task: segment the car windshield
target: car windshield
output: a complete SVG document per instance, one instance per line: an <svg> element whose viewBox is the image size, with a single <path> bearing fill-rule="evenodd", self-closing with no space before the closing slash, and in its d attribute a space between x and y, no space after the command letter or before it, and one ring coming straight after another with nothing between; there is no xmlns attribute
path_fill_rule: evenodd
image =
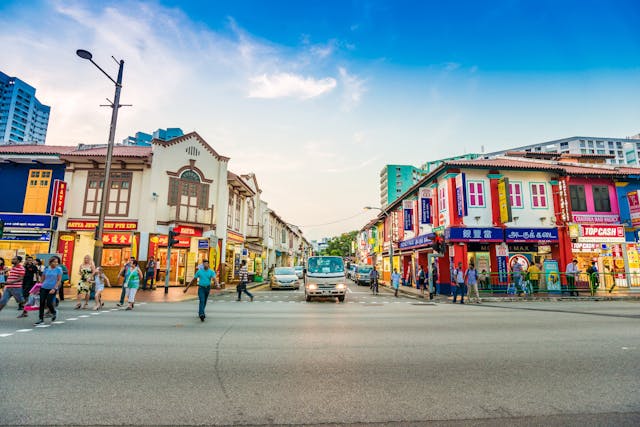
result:
<svg viewBox="0 0 640 427"><path fill-rule="evenodd" d="M358 269L358 273L370 273L372 271L372 267L368 267L369 266L365 267L359 267Z"/></svg>
<svg viewBox="0 0 640 427"><path fill-rule="evenodd" d="M303 267L301 266L295 266L294 269L296 271L302 271L303 269Z"/></svg>
<svg viewBox="0 0 640 427"><path fill-rule="evenodd" d="M344 265L343 261L341 257L314 257L309 259L308 266L308 273L339 273L344 272Z"/></svg>
<svg viewBox="0 0 640 427"><path fill-rule="evenodd" d="M288 267L284 267L282 268L276 268L275 270L275 274L278 275L295 275L295 272L293 268Z"/></svg>

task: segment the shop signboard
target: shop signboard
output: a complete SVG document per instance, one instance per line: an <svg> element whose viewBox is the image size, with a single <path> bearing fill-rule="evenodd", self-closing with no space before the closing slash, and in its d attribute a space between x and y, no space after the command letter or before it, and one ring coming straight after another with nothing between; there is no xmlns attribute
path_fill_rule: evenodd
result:
<svg viewBox="0 0 640 427"><path fill-rule="evenodd" d="M425 246L432 244L431 238L435 236L431 233L429 234L421 235L416 237L399 242L399 249L406 249L414 247Z"/></svg>
<svg viewBox="0 0 640 427"><path fill-rule="evenodd" d="M498 181L498 196L500 219L500 223L507 223L512 221L512 216L509 193L509 179L505 177L501 177Z"/></svg>
<svg viewBox="0 0 640 427"><path fill-rule="evenodd" d="M203 232L203 228L197 227L186 226L181 225L179 226L174 227L174 231L178 233L179 235L183 235L193 237L201 237Z"/></svg>
<svg viewBox="0 0 640 427"><path fill-rule="evenodd" d="M404 213L403 217L404 221L404 226L403 231L413 231L413 205L414 207L413 201L407 200L403 200L403 209Z"/></svg>
<svg viewBox="0 0 640 427"><path fill-rule="evenodd" d="M159 236L157 235L152 235L149 238L148 256L152 256L156 259L158 258Z"/></svg>
<svg viewBox="0 0 640 427"><path fill-rule="evenodd" d="M620 225L583 225L580 226L580 233L579 242L612 243L621 243L625 242L625 238L624 227Z"/></svg>
<svg viewBox="0 0 640 427"><path fill-rule="evenodd" d="M75 242L75 234L60 234L58 238L57 252L60 253L61 259L61 263L65 265L69 271L71 271L74 252Z"/></svg>
<svg viewBox="0 0 640 427"><path fill-rule="evenodd" d="M508 264L509 250L507 244L504 242L497 246L496 247L497 263L498 277L499 283L508 283Z"/></svg>
<svg viewBox="0 0 640 427"><path fill-rule="evenodd" d="M198 242L198 249L209 249L209 240L207 239L199 239Z"/></svg>
<svg viewBox="0 0 640 427"><path fill-rule="evenodd" d="M558 241L558 228L508 228L506 231L506 242L522 242L524 243L529 242L541 242L546 243Z"/></svg>
<svg viewBox="0 0 640 427"><path fill-rule="evenodd" d="M468 215L466 191L466 173L460 173L455 177L456 193L456 199L457 213L460 218Z"/></svg>
<svg viewBox="0 0 640 427"><path fill-rule="evenodd" d="M629 207L630 215L631 222L633 227L640 227L640 198L637 191L632 191L627 194L627 199Z"/></svg>
<svg viewBox="0 0 640 427"><path fill-rule="evenodd" d="M624 257L622 251L622 245L618 244L613 244L615 245L611 245L611 250L613 257L613 270L615 274L616 284L619 286L626 286L626 282L624 281L625 275L625 268Z"/></svg>
<svg viewBox="0 0 640 427"><path fill-rule="evenodd" d="M184 236L177 236L176 239L179 242L172 246L178 248L189 248L190 246L191 241L190 237ZM168 236L166 235L159 235L158 238L158 246L163 247L167 247L168 245Z"/></svg>
<svg viewBox="0 0 640 427"><path fill-rule="evenodd" d="M605 224L612 224L619 223L620 219L619 215L611 214L575 214L575 212L572 216L572 221L579 223Z"/></svg>
<svg viewBox="0 0 640 427"><path fill-rule="evenodd" d="M49 215L38 215L16 214L10 214L0 213L0 218L4 223L5 229L15 228L22 229L51 229L52 223L52 217Z"/></svg>
<svg viewBox="0 0 640 427"><path fill-rule="evenodd" d="M102 238L104 244L117 245L123 245L130 246L132 243L132 233L105 233Z"/></svg>
<svg viewBox="0 0 640 427"><path fill-rule="evenodd" d="M450 227L445 230L445 240L449 241L464 242L502 242L504 239L504 233L502 228L486 228L476 227L472 228L462 227Z"/></svg>
<svg viewBox="0 0 640 427"><path fill-rule="evenodd" d="M133 231L137 229L137 221L122 221L104 220L104 231ZM85 231L89 230L94 231L98 225L98 220L69 219L67 222L67 230L81 230Z"/></svg>
<svg viewBox="0 0 640 427"><path fill-rule="evenodd" d="M423 225L432 224L432 216L431 207L432 203L431 194L431 188L420 188L419 191L420 215L420 224Z"/></svg>
<svg viewBox="0 0 640 427"><path fill-rule="evenodd" d="M551 259L545 259L543 263L543 268L546 286L548 292L561 292L561 286L559 270L558 261Z"/></svg>
<svg viewBox="0 0 640 427"><path fill-rule="evenodd" d="M51 203L51 215L56 216L63 216L64 212L66 198L67 186L66 182L58 179L54 180L54 184Z"/></svg>
<svg viewBox="0 0 640 427"><path fill-rule="evenodd" d="M24 234L4 233L1 240L12 241L47 241L51 240L51 232L45 232L44 233L28 234Z"/></svg>

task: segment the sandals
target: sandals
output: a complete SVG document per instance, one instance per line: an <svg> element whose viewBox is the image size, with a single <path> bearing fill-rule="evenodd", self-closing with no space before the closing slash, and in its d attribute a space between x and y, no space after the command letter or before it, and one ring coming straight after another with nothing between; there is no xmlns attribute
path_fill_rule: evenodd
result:
<svg viewBox="0 0 640 427"><path fill-rule="evenodd" d="M79 302L74 308L74 310L77 310L81 308L81 304Z"/></svg>

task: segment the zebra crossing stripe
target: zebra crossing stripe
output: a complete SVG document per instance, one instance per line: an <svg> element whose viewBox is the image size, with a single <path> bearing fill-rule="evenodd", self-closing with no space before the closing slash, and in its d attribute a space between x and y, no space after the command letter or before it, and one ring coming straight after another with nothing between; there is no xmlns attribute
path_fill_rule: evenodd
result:
<svg viewBox="0 0 640 427"><path fill-rule="evenodd" d="M0 338L8 337L13 335L13 333L3 333L5 334L0 334Z"/></svg>

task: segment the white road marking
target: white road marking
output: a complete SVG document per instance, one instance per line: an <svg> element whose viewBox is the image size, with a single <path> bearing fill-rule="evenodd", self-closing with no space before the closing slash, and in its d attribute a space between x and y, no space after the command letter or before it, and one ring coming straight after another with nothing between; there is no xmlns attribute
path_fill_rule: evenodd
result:
<svg viewBox="0 0 640 427"><path fill-rule="evenodd" d="M69 318L66 320L70 321L74 321L79 319L77 318Z"/></svg>
<svg viewBox="0 0 640 427"><path fill-rule="evenodd" d="M92 315L96 316L94 315L98 315L101 313L97 312L92 313L90 314Z"/></svg>
<svg viewBox="0 0 640 427"><path fill-rule="evenodd" d="M53 324L63 324L66 322L62 321L57 321L53 322Z"/></svg>
<svg viewBox="0 0 640 427"><path fill-rule="evenodd" d="M91 316L88 315L80 315L79 318L87 318Z"/></svg>
<svg viewBox="0 0 640 427"><path fill-rule="evenodd" d="M13 333L3 333L5 334L0 334L0 338L8 337L13 335Z"/></svg>
<svg viewBox="0 0 640 427"><path fill-rule="evenodd" d="M120 309L116 308L112 308L114 309L110 309L110 311L117 311Z"/></svg>
<svg viewBox="0 0 640 427"><path fill-rule="evenodd" d="M16 330L16 332L29 332L33 330L34 329L18 329L20 330Z"/></svg>
<svg viewBox="0 0 640 427"><path fill-rule="evenodd" d="M51 326L52 325L44 324L40 324L42 325L37 325L36 328L46 328Z"/></svg>

